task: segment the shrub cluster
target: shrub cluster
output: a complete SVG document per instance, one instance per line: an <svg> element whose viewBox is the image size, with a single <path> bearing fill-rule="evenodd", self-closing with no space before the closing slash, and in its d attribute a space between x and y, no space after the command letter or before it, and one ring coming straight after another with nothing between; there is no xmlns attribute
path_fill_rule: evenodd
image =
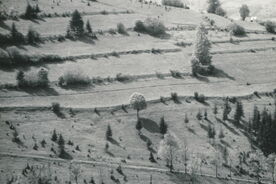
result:
<svg viewBox="0 0 276 184"><path fill-rule="evenodd" d="M59 77L59 82L58 80L59 85L65 87L65 86L78 85L90 85L91 83L91 79L81 71L79 70L71 70L73 71L68 71L63 74L63 75Z"/></svg>
<svg viewBox="0 0 276 184"><path fill-rule="evenodd" d="M146 33L153 36L160 36L165 34L166 33L166 29L163 23L159 20L155 18L147 18L144 22L140 21L136 21L134 29L134 31L144 33Z"/></svg>
<svg viewBox="0 0 276 184"><path fill-rule="evenodd" d="M276 23L271 21L266 21L264 24L265 27L268 32L272 33L276 33Z"/></svg>
<svg viewBox="0 0 276 184"><path fill-rule="evenodd" d="M235 23L231 24L228 28L228 29L233 35L238 36L242 36L246 35L245 29L241 26Z"/></svg>
<svg viewBox="0 0 276 184"><path fill-rule="evenodd" d="M184 3L180 0L162 0L162 4L166 6L170 6L182 8L189 9L189 7L183 4Z"/></svg>
<svg viewBox="0 0 276 184"><path fill-rule="evenodd" d="M23 71L19 71L16 76L17 82L18 87L23 87L21 88L28 87L35 88L40 87L38 88L48 87L49 81L48 76L48 72L46 69L42 68L37 71L39 72L33 72L26 75L25 74Z"/></svg>
<svg viewBox="0 0 276 184"><path fill-rule="evenodd" d="M124 25L125 24L119 23L117 25L117 29L118 33L125 35L127 35L128 34L126 29Z"/></svg>
<svg viewBox="0 0 276 184"><path fill-rule="evenodd" d="M199 95L198 92L195 92L194 95L195 100L196 100L201 103L205 103L206 99L206 97L202 94Z"/></svg>

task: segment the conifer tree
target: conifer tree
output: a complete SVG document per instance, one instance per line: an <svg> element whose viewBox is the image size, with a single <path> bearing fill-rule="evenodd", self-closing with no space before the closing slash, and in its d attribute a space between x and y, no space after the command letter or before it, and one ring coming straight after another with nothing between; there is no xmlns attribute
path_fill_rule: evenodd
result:
<svg viewBox="0 0 276 184"><path fill-rule="evenodd" d="M84 24L81 14L77 11L79 10L75 10L72 15L72 17L70 21L69 28L70 26L70 33L74 34L72 35L75 36L79 36L83 35L84 31Z"/></svg>
<svg viewBox="0 0 276 184"><path fill-rule="evenodd" d="M208 7L207 11L208 13L212 13L215 14L217 7L218 9L221 5L219 1L220 0L208 0Z"/></svg>
<svg viewBox="0 0 276 184"><path fill-rule="evenodd" d="M210 54L211 43L209 41L207 35L207 31L204 25L202 24L201 23L197 29L196 38L194 45L194 47L193 56L198 60L199 64L204 65L211 65L211 58L212 58Z"/></svg>
<svg viewBox="0 0 276 184"><path fill-rule="evenodd" d="M10 32L12 41L14 44L19 43L23 43L24 41L24 35L17 30L15 23L12 23L11 31Z"/></svg>
<svg viewBox="0 0 276 184"><path fill-rule="evenodd" d="M261 116L260 118L260 113L257 106L254 106L253 115L252 127L255 132L257 132L259 130L260 124L260 120Z"/></svg>
<svg viewBox="0 0 276 184"><path fill-rule="evenodd" d="M58 144L60 148L63 148L65 144L65 142L63 138L62 134L59 135Z"/></svg>
<svg viewBox="0 0 276 184"><path fill-rule="evenodd" d="M228 99L225 100L225 101L223 113L223 118L224 122L226 120L228 120L228 115L231 111L231 108L229 104Z"/></svg>
<svg viewBox="0 0 276 184"><path fill-rule="evenodd" d="M216 116L218 113L218 111L217 104L215 104L213 111L213 112Z"/></svg>
<svg viewBox="0 0 276 184"><path fill-rule="evenodd" d="M206 108L204 114L204 119L207 120L208 120L208 114Z"/></svg>
<svg viewBox="0 0 276 184"><path fill-rule="evenodd" d="M51 140L55 142L56 142L58 137L57 138L56 130L54 130L52 136Z"/></svg>
<svg viewBox="0 0 276 184"><path fill-rule="evenodd" d="M160 133L163 135L167 133L168 126L167 125L165 121L164 116L160 119Z"/></svg>
<svg viewBox="0 0 276 184"><path fill-rule="evenodd" d="M88 33L92 33L92 30L89 20L87 20L86 25L86 29Z"/></svg>
<svg viewBox="0 0 276 184"><path fill-rule="evenodd" d="M108 124L106 132L106 139L108 140L112 138L112 131L110 125Z"/></svg>
<svg viewBox="0 0 276 184"><path fill-rule="evenodd" d="M184 120L185 124L188 124L189 123L189 119L187 113L185 113L185 119Z"/></svg>
<svg viewBox="0 0 276 184"><path fill-rule="evenodd" d="M237 101L236 106L236 110L234 116L235 123L238 125L239 124L241 119L244 115L243 107L242 102L238 101Z"/></svg>

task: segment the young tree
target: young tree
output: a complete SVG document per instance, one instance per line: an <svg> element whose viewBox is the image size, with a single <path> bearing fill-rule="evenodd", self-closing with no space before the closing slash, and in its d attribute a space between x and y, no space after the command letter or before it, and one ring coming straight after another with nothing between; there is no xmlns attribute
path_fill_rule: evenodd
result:
<svg viewBox="0 0 276 184"><path fill-rule="evenodd" d="M54 129L51 139L52 141L56 142L58 137L57 136L56 130Z"/></svg>
<svg viewBox="0 0 276 184"><path fill-rule="evenodd" d="M187 124L189 123L189 119L187 113L185 113L184 123Z"/></svg>
<svg viewBox="0 0 276 184"><path fill-rule="evenodd" d="M22 72L21 70L17 72L17 74L16 78L18 87L24 87L25 83L25 78L24 80L25 75L23 71Z"/></svg>
<svg viewBox="0 0 276 184"><path fill-rule="evenodd" d="M27 34L27 40L29 44L33 44L41 42L41 39L39 33L34 30L30 27Z"/></svg>
<svg viewBox="0 0 276 184"><path fill-rule="evenodd" d="M165 121L164 117L165 116L161 117L160 122L160 127L159 125L160 129L160 133L163 135L167 133L168 127L168 126Z"/></svg>
<svg viewBox="0 0 276 184"><path fill-rule="evenodd" d="M208 120L208 114L206 109L205 108L204 115L204 119L207 120Z"/></svg>
<svg viewBox="0 0 276 184"><path fill-rule="evenodd" d="M257 106L255 104L253 112L253 116L252 127L255 132L257 132L259 130L260 124L260 120L261 118L260 113Z"/></svg>
<svg viewBox="0 0 276 184"><path fill-rule="evenodd" d="M224 122L226 120L228 120L228 116L231 111L231 108L229 104L228 99L227 98L225 101L223 113L223 118Z"/></svg>
<svg viewBox="0 0 276 184"><path fill-rule="evenodd" d="M143 129L142 122L141 120L137 120L136 127L137 131L138 129L139 135L141 132L142 127Z"/></svg>
<svg viewBox="0 0 276 184"><path fill-rule="evenodd" d="M89 20L87 20L86 25L86 29L88 33L92 33L92 30Z"/></svg>
<svg viewBox="0 0 276 184"><path fill-rule="evenodd" d="M71 34L73 34L73 36L79 36L83 35L84 31L84 24L81 14L77 11L79 10L75 10L72 15L72 17L70 21L69 28Z"/></svg>
<svg viewBox="0 0 276 184"><path fill-rule="evenodd" d="M33 8L29 3L26 8L24 16L26 19L30 19L35 18L35 14L36 15Z"/></svg>
<svg viewBox="0 0 276 184"><path fill-rule="evenodd" d="M58 144L60 148L64 148L65 142L63 138L62 134L60 134L58 140Z"/></svg>
<svg viewBox="0 0 276 184"><path fill-rule="evenodd" d="M240 15L243 21L245 20L245 18L249 16L250 12L250 11L247 5L245 4L243 4L239 10Z"/></svg>
<svg viewBox="0 0 276 184"><path fill-rule="evenodd" d="M163 141L162 139L159 146L158 154L161 158L165 159L170 170L170 172L172 172L174 168L173 165L174 159L176 159L176 156L178 152L180 149L180 147L178 139L173 133L169 132L170 133L165 134Z"/></svg>
<svg viewBox="0 0 276 184"><path fill-rule="evenodd" d="M106 139L108 140L112 138L112 131L110 125L108 124L106 132Z"/></svg>
<svg viewBox="0 0 276 184"><path fill-rule="evenodd" d="M216 115L218 114L218 111L217 104L214 105L213 113Z"/></svg>
<svg viewBox="0 0 276 184"><path fill-rule="evenodd" d="M137 111L137 120L139 120L139 111L145 109L146 109L147 106L145 98L142 94L136 92L132 94L130 98L130 103L133 108L133 109Z"/></svg>

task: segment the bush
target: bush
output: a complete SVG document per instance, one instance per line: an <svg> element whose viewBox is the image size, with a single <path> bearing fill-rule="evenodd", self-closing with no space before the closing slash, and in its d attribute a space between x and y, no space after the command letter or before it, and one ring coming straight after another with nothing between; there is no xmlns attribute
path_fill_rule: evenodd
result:
<svg viewBox="0 0 276 184"><path fill-rule="evenodd" d="M218 7L215 12L215 14L220 16L224 17L226 14L225 10L221 7Z"/></svg>
<svg viewBox="0 0 276 184"><path fill-rule="evenodd" d="M52 106L52 111L57 114L60 113L61 113L60 104L56 102L53 102L51 106ZM52 138L53 141L55 141L57 140L57 138L55 130L54 130ZM53 137L55 136L55 140L54 139Z"/></svg>
<svg viewBox="0 0 276 184"><path fill-rule="evenodd" d="M267 32L274 33L275 33L276 28L276 24L274 22L270 21L266 21L264 24L265 28L266 28Z"/></svg>
<svg viewBox="0 0 276 184"><path fill-rule="evenodd" d="M230 33L231 31L233 35L238 36L242 36L246 35L245 29L241 26L235 23L234 23L230 25L228 29L229 29Z"/></svg>
<svg viewBox="0 0 276 184"><path fill-rule="evenodd" d="M133 79L130 75L123 75L122 73L118 73L116 76L116 80L120 82L125 82L129 81Z"/></svg>
<svg viewBox="0 0 276 184"><path fill-rule="evenodd" d="M116 34L116 30L111 28L108 30L108 33L113 35Z"/></svg>
<svg viewBox="0 0 276 184"><path fill-rule="evenodd" d="M118 33L125 35L127 35L128 34L126 29L124 25L122 23L118 23L117 25L117 29Z"/></svg>
<svg viewBox="0 0 276 184"><path fill-rule="evenodd" d="M3 66L7 66L11 65L11 59L8 53L9 52L7 52L4 50L0 48L0 65Z"/></svg>
<svg viewBox="0 0 276 184"><path fill-rule="evenodd" d="M46 69L42 68L37 72L34 72L26 74L25 75L23 79L23 86L20 87L41 87L48 87L49 80L48 79L48 71Z"/></svg>
<svg viewBox="0 0 276 184"><path fill-rule="evenodd" d="M176 70L170 70L170 72L172 76L172 77L177 78L182 78L182 76L181 72L180 72Z"/></svg>
<svg viewBox="0 0 276 184"><path fill-rule="evenodd" d="M27 35L27 40L29 44L35 44L41 42L41 39L39 33L34 30L31 28L30 28Z"/></svg>
<svg viewBox="0 0 276 184"><path fill-rule="evenodd" d="M134 31L140 32L142 33L146 33L153 36L160 36L165 34L166 29L163 23L158 20L159 19L153 18L148 18L144 21L146 22L138 21L135 24Z"/></svg>
<svg viewBox="0 0 276 184"><path fill-rule="evenodd" d="M60 86L64 86L79 85L90 85L91 83L91 79L81 71L79 70L71 70L73 71L68 71L63 74L63 75L59 77L59 81L58 82Z"/></svg>
<svg viewBox="0 0 276 184"><path fill-rule="evenodd" d="M172 92L171 95L171 99L176 103L180 103L178 96L179 95L175 92Z"/></svg>
<svg viewBox="0 0 276 184"><path fill-rule="evenodd" d="M182 1L180 0L162 0L162 4L166 6L171 6L175 7L184 8L185 7Z"/></svg>

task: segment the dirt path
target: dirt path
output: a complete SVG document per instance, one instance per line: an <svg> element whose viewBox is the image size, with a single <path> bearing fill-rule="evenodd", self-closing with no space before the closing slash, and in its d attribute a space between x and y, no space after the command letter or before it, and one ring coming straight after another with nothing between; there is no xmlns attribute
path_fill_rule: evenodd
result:
<svg viewBox="0 0 276 184"><path fill-rule="evenodd" d="M154 172L169 173L169 171L167 168L153 167L148 166L136 165L128 163L110 162L94 161L80 160L76 159L70 160L71 161L58 158L53 158L41 156L17 154L8 153L4 152L0 152L0 157L24 158L30 159L47 161L52 162L59 162L66 163L71 164L69 163L76 164L85 164L104 167L108 167L117 168L120 164L122 168L126 169L130 169L140 171L149 171ZM237 182L256 183L256 180L251 180L238 178L232 177L231 178L227 177L218 177L214 175L205 174L195 173L195 175L206 177L217 178L221 180L231 180ZM185 174L185 171L178 170L180 171L175 171L175 173L178 173ZM266 184L270 184L270 182L266 182L264 181L261 183ZM186 173L190 174L192 173L188 172Z"/></svg>

